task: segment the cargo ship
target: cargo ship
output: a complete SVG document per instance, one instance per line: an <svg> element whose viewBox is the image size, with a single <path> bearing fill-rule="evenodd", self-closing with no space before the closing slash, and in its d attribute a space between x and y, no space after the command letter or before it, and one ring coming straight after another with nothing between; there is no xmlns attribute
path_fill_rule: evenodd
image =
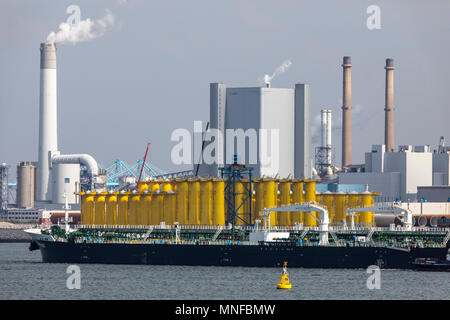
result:
<svg viewBox="0 0 450 320"><path fill-rule="evenodd" d="M67 216L64 229L56 226L46 230L26 230L32 238L31 249L40 249L43 262L56 263L91 263L262 267L281 267L286 260L290 267L317 268L365 268L374 265L387 269L411 269L415 260L421 258L445 259L449 248L450 228L421 228L413 226L413 217L410 211L394 203L387 205L373 205L373 193L350 194L347 202L345 194L326 194L320 196L321 202L316 202L315 181L261 179L253 183L248 180L181 179L170 181L152 181L139 187L139 191L118 193L81 193L81 224L74 229L69 228ZM400 220L403 226L376 227L374 215L378 212L390 212ZM252 201L254 183L256 201ZM258 218L254 217L251 212L258 212ZM349 207L352 201L357 205Z"/></svg>
<svg viewBox="0 0 450 320"><path fill-rule="evenodd" d="M42 232L26 230L33 238L32 247L41 251L42 261L48 263L93 263L169 265L213 266L271 267L281 267L284 261L288 261L290 267L315 268L366 268L372 265L376 265L383 269L412 269L416 260L424 257L444 260L448 253L449 245L442 245L448 233L441 231L426 231L418 232L374 230L350 230L333 232L328 244L320 244L320 230L311 229L301 230L259 230L247 228L225 229L176 228L161 226L153 228L131 227L122 228L82 226L66 235L58 226Z"/></svg>

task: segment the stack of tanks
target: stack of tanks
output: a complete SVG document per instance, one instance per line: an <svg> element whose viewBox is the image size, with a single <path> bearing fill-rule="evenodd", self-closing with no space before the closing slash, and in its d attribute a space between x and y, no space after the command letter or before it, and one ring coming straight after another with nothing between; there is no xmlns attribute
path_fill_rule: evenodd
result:
<svg viewBox="0 0 450 320"><path fill-rule="evenodd" d="M187 225L222 226L231 221L231 217L227 216L226 186L227 180L214 178L215 179L189 179L155 180L143 182L139 187L139 191L115 192L81 192L81 224L86 225L109 226L131 226L160 225L162 221L167 225L173 225L176 221L181 225ZM243 201L246 195L244 190L249 189L249 181L244 179L240 182L236 182L235 194L238 205L237 214L242 219L236 219L236 226L254 225L256 219L260 219L259 214L263 209L313 201L319 202L327 207L330 215L330 223L336 226L349 225L352 218L346 216L346 209L372 205L375 193L370 192L356 193L316 193L316 182L312 180L284 179L269 179L262 178L252 181L251 217L249 220L250 201ZM317 221L308 214L300 212L291 212L280 214L271 213L270 226L278 226L287 227L301 224L305 227L314 227L318 225ZM374 216L372 212L361 212L354 217L356 225L366 227L374 226Z"/></svg>

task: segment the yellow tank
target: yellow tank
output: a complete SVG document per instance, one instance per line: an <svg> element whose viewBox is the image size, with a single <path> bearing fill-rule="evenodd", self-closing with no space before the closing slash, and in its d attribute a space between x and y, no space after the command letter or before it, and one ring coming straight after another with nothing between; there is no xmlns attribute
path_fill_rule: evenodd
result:
<svg viewBox="0 0 450 320"><path fill-rule="evenodd" d="M110 194L107 196L106 213L106 225L112 226L113 225L117 225L117 196L118 192L114 192L116 193Z"/></svg>
<svg viewBox="0 0 450 320"><path fill-rule="evenodd" d="M213 225L225 226L225 195L224 191L225 187L225 181L220 179L214 179L213 182L213 212L212 221Z"/></svg>
<svg viewBox="0 0 450 320"><path fill-rule="evenodd" d="M358 193L354 192L347 194L347 208L351 208L349 209L360 207L360 197ZM347 215L349 216L346 216L346 222L349 227L351 224L351 219L352 219L351 215ZM359 222L359 215L357 212L354 216L354 222L357 223Z"/></svg>
<svg viewBox="0 0 450 320"><path fill-rule="evenodd" d="M164 194L162 215L160 217L160 221L164 221L166 225L170 225L173 224L173 206L172 202L174 199L171 195L173 194L172 187L171 183L169 181L165 181L165 182L161 184L161 190Z"/></svg>
<svg viewBox="0 0 450 320"><path fill-rule="evenodd" d="M280 189L279 191L280 184L280 180L276 179L275 182L275 188L274 192L275 192L274 196L276 200L276 207L279 207L281 203L280 200ZM279 213L277 216L277 223L279 223L279 219L280 215Z"/></svg>
<svg viewBox="0 0 450 320"><path fill-rule="evenodd" d="M372 227L374 224L374 213L372 212L362 212L360 213L359 222L365 226L363 227ZM365 192L361 194L361 198L362 206L365 207L372 206L374 202L373 198L374 194L369 192Z"/></svg>
<svg viewBox="0 0 450 320"><path fill-rule="evenodd" d="M105 215L106 210L105 197L107 194L107 192L103 192L100 194L96 196L98 197L95 197L94 210L94 224L97 225L105 225L106 222Z"/></svg>
<svg viewBox="0 0 450 320"><path fill-rule="evenodd" d="M177 182L176 199L176 205L175 220L180 224L187 224L188 204L188 183L186 179L184 179Z"/></svg>
<svg viewBox="0 0 450 320"><path fill-rule="evenodd" d="M316 200L316 182L313 180L305 180L305 202L317 201ZM311 214L313 215L317 217L317 213L316 212L312 212L310 213L312 214L304 213L304 226L309 227L318 225L317 221L311 216Z"/></svg>
<svg viewBox="0 0 450 320"><path fill-rule="evenodd" d="M243 220L247 221L247 217L245 214L245 208L243 204L243 200L245 199L244 190L244 186L242 182L236 180L235 185L236 201L235 205L235 209L238 216L235 221L236 225L241 226L246 225L244 221Z"/></svg>
<svg viewBox="0 0 450 320"><path fill-rule="evenodd" d="M329 192L324 192L326 193L322 194L322 201L323 205L327 207L329 215L329 220L331 225L333 223L334 215L334 196L333 194Z"/></svg>
<svg viewBox="0 0 450 320"><path fill-rule="evenodd" d="M304 203L303 184L304 183L300 180L293 180L292 185L292 203L295 204L299 204ZM296 222L297 223L303 223L304 221L303 222L304 213L302 212L291 212L291 221L294 226Z"/></svg>
<svg viewBox="0 0 450 320"><path fill-rule="evenodd" d="M157 190L152 194L151 209L151 215L150 224L153 225L159 225L161 220L162 210L163 206L163 202L164 196L159 192L161 191Z"/></svg>
<svg viewBox="0 0 450 320"><path fill-rule="evenodd" d="M253 218L253 222L257 219L262 221L262 217L258 216L262 211L264 208L264 184L262 179L256 179L254 183L255 195L255 207L253 213L252 212Z"/></svg>
<svg viewBox="0 0 450 320"><path fill-rule="evenodd" d="M128 224L132 226L139 225L140 223L139 219L140 203L140 195L136 193L132 193L130 203L129 201L128 216Z"/></svg>
<svg viewBox="0 0 450 320"><path fill-rule="evenodd" d="M128 225L128 208L129 192L119 193L118 215L117 222L118 225Z"/></svg>
<svg viewBox="0 0 450 320"><path fill-rule="evenodd" d="M279 188L280 190L280 206L289 205L291 204L291 185L290 180L280 180ZM292 225L291 218L291 212L280 212L278 217L279 225L282 226L288 226Z"/></svg>
<svg viewBox="0 0 450 320"><path fill-rule="evenodd" d="M81 214L80 219L80 223L81 225L85 225L86 223L86 215L85 208L86 198L85 194L87 194L83 191L82 190L79 194L80 198L80 212Z"/></svg>
<svg viewBox="0 0 450 320"><path fill-rule="evenodd" d="M140 183L138 190L138 193L143 193L144 191L148 191L149 187L147 183Z"/></svg>
<svg viewBox="0 0 450 320"><path fill-rule="evenodd" d="M346 195L343 193L339 192L334 194L335 197L334 202L334 218L333 220L334 224L342 225L343 221L346 221Z"/></svg>
<svg viewBox="0 0 450 320"><path fill-rule="evenodd" d="M200 180L200 225L212 225L212 214L213 188L211 179Z"/></svg>
<svg viewBox="0 0 450 320"><path fill-rule="evenodd" d="M85 210L86 215L86 219L85 224L88 225L93 225L94 223L94 199L95 191L91 192L93 193L87 194L86 195Z"/></svg>
<svg viewBox="0 0 450 320"><path fill-rule="evenodd" d="M149 220L151 208L151 198L152 200L151 194L148 193L148 188L147 186L147 190L143 190L143 191L140 195L140 202L141 200L140 207L140 225L150 225Z"/></svg>
<svg viewBox="0 0 450 320"><path fill-rule="evenodd" d="M191 225L198 225L200 224L199 217L200 195L200 183L198 179L193 179L188 182L189 186L188 193L188 224Z"/></svg>
<svg viewBox="0 0 450 320"><path fill-rule="evenodd" d="M275 196L276 189L275 180L273 179L264 179L263 181L264 195L264 207L262 208L272 208L276 207L277 204ZM273 212L271 212L270 215L270 226L276 226L278 223L277 219L277 215Z"/></svg>

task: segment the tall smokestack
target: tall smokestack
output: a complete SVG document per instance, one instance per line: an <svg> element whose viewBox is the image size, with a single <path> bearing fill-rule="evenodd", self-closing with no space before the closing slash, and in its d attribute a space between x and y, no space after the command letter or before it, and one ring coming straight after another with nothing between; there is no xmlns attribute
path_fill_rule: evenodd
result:
<svg viewBox="0 0 450 320"><path fill-rule="evenodd" d="M394 60L390 58L386 59L386 64L385 68L386 72L385 97L385 138L386 152L393 152L395 147L394 144L394 68Z"/></svg>
<svg viewBox="0 0 450 320"><path fill-rule="evenodd" d="M52 198L50 175L51 155L51 151L57 151L57 85L56 62L56 48L54 42L45 42L40 44L40 92L39 127L38 173L36 199L42 201L51 200Z"/></svg>
<svg viewBox="0 0 450 320"><path fill-rule="evenodd" d="M352 122L351 113L352 105L351 82L351 70L352 66L351 61L351 57L345 56L343 59L343 104L342 111L343 109L342 126L342 167L349 166L352 162Z"/></svg>

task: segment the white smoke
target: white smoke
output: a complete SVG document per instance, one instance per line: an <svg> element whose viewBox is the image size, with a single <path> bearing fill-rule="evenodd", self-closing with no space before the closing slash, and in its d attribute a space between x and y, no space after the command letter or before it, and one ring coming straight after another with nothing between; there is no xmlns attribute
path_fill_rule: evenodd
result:
<svg viewBox="0 0 450 320"><path fill-rule="evenodd" d="M259 78L258 81L261 84L267 84L270 86L272 79L276 77L278 75L285 72L289 69L292 64L293 63L289 60L286 60L274 71L272 75L265 74L263 78Z"/></svg>
<svg viewBox="0 0 450 320"><path fill-rule="evenodd" d="M66 44L70 43L75 44L79 42L84 42L92 40L99 37L103 36L108 29L114 25L115 19L110 10L106 10L106 15L102 18L94 21L89 18L85 20L80 20L77 24L71 25L65 21L59 25L59 31L50 33L47 38L47 42L53 42L61 44Z"/></svg>

